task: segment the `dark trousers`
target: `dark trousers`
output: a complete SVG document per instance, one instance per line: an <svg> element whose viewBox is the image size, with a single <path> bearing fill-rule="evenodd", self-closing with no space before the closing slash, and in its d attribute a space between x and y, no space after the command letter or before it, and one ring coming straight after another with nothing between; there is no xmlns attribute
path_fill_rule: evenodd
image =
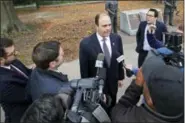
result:
<svg viewBox="0 0 185 123"><path fill-rule="evenodd" d="M117 33L117 15L113 15L109 14L110 18L111 18L112 28L112 33Z"/></svg>
<svg viewBox="0 0 185 123"><path fill-rule="evenodd" d="M115 95L109 94L110 98L111 98L111 102L108 108L108 115L110 116L112 108L116 105L117 95Z"/></svg>
<svg viewBox="0 0 185 123"><path fill-rule="evenodd" d="M139 53L138 60L138 67L140 68L142 65L148 53L148 51L143 51Z"/></svg>
<svg viewBox="0 0 185 123"><path fill-rule="evenodd" d="M163 17L164 23L165 25L169 24L169 25L173 26L173 20L174 12L175 11L171 10L168 12L164 12L164 16Z"/></svg>
<svg viewBox="0 0 185 123"><path fill-rule="evenodd" d="M117 95L110 95L111 99L111 103L110 108L111 109L115 106L116 102L117 97L116 99Z"/></svg>

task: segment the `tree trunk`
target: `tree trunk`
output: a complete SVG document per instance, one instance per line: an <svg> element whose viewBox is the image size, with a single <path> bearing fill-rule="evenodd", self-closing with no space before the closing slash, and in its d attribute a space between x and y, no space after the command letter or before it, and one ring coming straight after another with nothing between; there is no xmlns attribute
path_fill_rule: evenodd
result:
<svg viewBox="0 0 185 123"><path fill-rule="evenodd" d="M5 0L1 1L3 0L0 1L1 3L1 33L2 35L6 35L7 34L15 31L16 32L22 31L27 29L26 28L24 25L19 19L16 14L15 9L13 5L13 1L11 0Z"/></svg>

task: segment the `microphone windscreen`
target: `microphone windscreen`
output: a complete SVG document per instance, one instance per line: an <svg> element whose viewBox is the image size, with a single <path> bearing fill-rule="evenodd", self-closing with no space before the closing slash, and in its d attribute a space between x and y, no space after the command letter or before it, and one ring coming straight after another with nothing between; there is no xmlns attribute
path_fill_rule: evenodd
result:
<svg viewBox="0 0 185 123"><path fill-rule="evenodd" d="M102 68L103 67L104 55L103 53L99 53L97 57L96 64L95 62L95 67L100 68Z"/></svg>
<svg viewBox="0 0 185 123"><path fill-rule="evenodd" d="M97 57L97 60L103 61L104 59L104 54L103 53L99 53Z"/></svg>

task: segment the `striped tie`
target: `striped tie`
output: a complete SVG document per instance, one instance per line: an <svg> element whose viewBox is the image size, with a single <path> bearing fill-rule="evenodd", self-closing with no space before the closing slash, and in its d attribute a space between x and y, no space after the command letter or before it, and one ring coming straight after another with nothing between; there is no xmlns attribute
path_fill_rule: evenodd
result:
<svg viewBox="0 0 185 123"><path fill-rule="evenodd" d="M110 59L111 61L110 55L106 42L106 38L103 38L103 49L105 57L105 59L109 67L110 67L110 61L111 63Z"/></svg>

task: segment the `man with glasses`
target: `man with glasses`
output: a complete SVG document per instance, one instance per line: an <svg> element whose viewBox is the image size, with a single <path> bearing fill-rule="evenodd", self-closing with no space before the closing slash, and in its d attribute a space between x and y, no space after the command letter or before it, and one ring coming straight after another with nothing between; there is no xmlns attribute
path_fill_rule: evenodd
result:
<svg viewBox="0 0 185 123"><path fill-rule="evenodd" d="M16 53L14 44L12 40L7 38L1 38L0 41L0 104L2 105L3 109L5 112L5 123L19 123L20 121L20 119L24 112L30 104L30 102L29 101L25 99L25 95L26 87L31 71L31 69L28 69L22 62L17 59L16 58Z"/></svg>
<svg viewBox="0 0 185 123"><path fill-rule="evenodd" d="M163 33L163 32L167 32L167 28L164 23L160 22L157 20L158 16L158 11L156 9L152 9L152 8L147 12L146 21L141 22L138 29L136 36L136 44L137 42L136 48L136 52L139 54L138 59L138 67L140 67L143 63L145 59L146 55L147 57L148 51L152 50L151 49L151 46L149 45L147 37L147 33L149 32L149 27L152 25L156 27L155 33L154 34L157 40L162 41Z"/></svg>

